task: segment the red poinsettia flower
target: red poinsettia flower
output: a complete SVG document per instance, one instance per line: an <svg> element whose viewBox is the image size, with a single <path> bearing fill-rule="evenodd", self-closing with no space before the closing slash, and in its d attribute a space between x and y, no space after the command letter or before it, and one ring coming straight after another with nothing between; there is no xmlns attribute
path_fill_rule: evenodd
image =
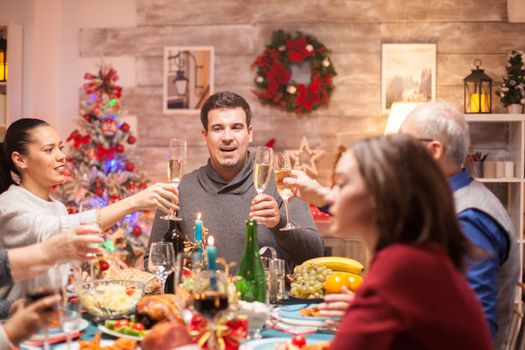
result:
<svg viewBox="0 0 525 350"><path fill-rule="evenodd" d="M287 40L286 43L288 49L287 54L288 59L292 62L298 63L298 64L302 63L305 58L313 55L314 54L313 50L309 52L306 48L307 44L306 37L302 36L294 40L292 39Z"/></svg>
<svg viewBox="0 0 525 350"><path fill-rule="evenodd" d="M283 84L287 83L290 79L291 77L291 73L289 69L282 63L279 61L274 61L273 63L270 71L266 73L268 80L272 79L276 80L279 84Z"/></svg>
<svg viewBox="0 0 525 350"><path fill-rule="evenodd" d="M299 84L297 88L297 104L304 109L309 110L313 110L313 105L321 101L320 90L320 81L313 81L307 88L304 84Z"/></svg>

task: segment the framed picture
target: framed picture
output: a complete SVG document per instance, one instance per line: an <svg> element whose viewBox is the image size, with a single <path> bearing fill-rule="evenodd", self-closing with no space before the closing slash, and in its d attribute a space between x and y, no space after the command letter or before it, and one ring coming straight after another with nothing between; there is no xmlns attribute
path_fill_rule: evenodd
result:
<svg viewBox="0 0 525 350"><path fill-rule="evenodd" d="M203 47L183 46L164 47L164 58L163 109L164 113L172 113L194 111L199 111L205 101L214 91L214 48L210 46Z"/></svg>
<svg viewBox="0 0 525 350"><path fill-rule="evenodd" d="M389 43L383 43L382 48L382 113L388 113L393 102L427 102L435 100L436 92L436 44Z"/></svg>

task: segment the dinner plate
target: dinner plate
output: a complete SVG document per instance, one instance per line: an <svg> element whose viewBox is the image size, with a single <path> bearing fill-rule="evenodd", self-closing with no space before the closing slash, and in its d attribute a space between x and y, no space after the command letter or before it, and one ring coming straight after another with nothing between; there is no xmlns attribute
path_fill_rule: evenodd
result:
<svg viewBox="0 0 525 350"><path fill-rule="evenodd" d="M281 337L283 338L272 338L256 340L248 341L240 345L240 350L274 350L278 343L291 343L291 337L287 338ZM308 340L306 344L310 344L326 342L328 340L319 340L315 339L313 340Z"/></svg>
<svg viewBox="0 0 525 350"><path fill-rule="evenodd" d="M49 334L49 339L50 343L55 343L66 339L66 333L60 328L52 328L48 330ZM36 334L26 341L30 344L42 342L44 341L44 334ZM89 326L89 322L82 318L79 322L79 326L77 331L73 332L74 334L82 331Z"/></svg>
<svg viewBox="0 0 525 350"><path fill-rule="evenodd" d="M100 324L99 326L98 324L98 329L102 332L107 334L110 335L114 336L118 338L125 338L133 340L142 341L143 339L143 337L135 336L121 333L111 330Z"/></svg>
<svg viewBox="0 0 525 350"><path fill-rule="evenodd" d="M109 346L114 344L114 340L108 340L102 339L100 342L100 346ZM80 346L77 341L72 341L71 348L71 350L79 350L80 348ZM62 345L55 347L54 350L68 350L68 345L66 344L62 344Z"/></svg>
<svg viewBox="0 0 525 350"><path fill-rule="evenodd" d="M301 315L301 309L308 308L320 305L318 304L297 304L295 305L291 305L285 306L278 308L278 317L280 320L289 324L309 326L316 326L325 324L326 321L333 320L337 320L333 318L313 317L306 317Z"/></svg>

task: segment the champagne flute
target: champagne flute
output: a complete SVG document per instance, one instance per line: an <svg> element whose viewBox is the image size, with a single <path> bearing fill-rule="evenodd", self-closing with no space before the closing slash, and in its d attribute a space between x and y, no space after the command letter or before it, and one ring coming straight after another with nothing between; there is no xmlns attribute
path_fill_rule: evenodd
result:
<svg viewBox="0 0 525 350"><path fill-rule="evenodd" d="M60 269L56 267L52 267L39 265L30 267L26 291L26 299L29 304L48 296L56 295L60 295L62 291L60 282L61 278L60 273ZM44 350L50 350L49 341L49 330L47 326L44 329ZM55 304L44 311L56 313L58 318L58 308Z"/></svg>
<svg viewBox="0 0 525 350"><path fill-rule="evenodd" d="M174 262L175 256L173 245L171 242L153 242L151 245L149 257L148 268L151 272L157 275L161 281L162 287L161 291L165 292L165 285L167 277L173 270L174 266Z"/></svg>
<svg viewBox="0 0 525 350"><path fill-rule="evenodd" d="M170 140L168 151L168 160L167 165L168 181L172 183L177 189L182 179L186 159L187 149L187 144L185 140L177 139L174 138ZM173 210L171 208L169 214L161 217L161 219L168 220L181 221L182 219L176 215L178 214Z"/></svg>
<svg viewBox="0 0 525 350"><path fill-rule="evenodd" d="M266 188L269 181L273 163L273 149L265 146L259 146L256 151L254 165L255 163L254 172L254 176L253 174L255 188L258 195L262 194Z"/></svg>
<svg viewBox="0 0 525 350"><path fill-rule="evenodd" d="M91 218L93 217L92 214L87 213L92 210L98 211L99 209L98 197L93 195L87 194L85 198L80 202L79 209L79 220L80 224L89 224L99 229L100 234L102 231L98 223L99 222L92 222ZM89 257L91 258L89 262L90 263L89 278L93 281L95 280L94 267L94 261L97 255L93 254ZM97 248L99 245L95 243L91 244L96 245L91 248ZM95 213L95 217L97 217L99 213Z"/></svg>
<svg viewBox="0 0 525 350"><path fill-rule="evenodd" d="M295 225L289 220L289 209L288 204L289 200L292 195L291 189L284 185L283 180L287 177L291 177L291 164L289 156L286 152L278 152L274 157L274 173L277 189L284 203L287 223L286 226L282 227L279 231L286 231L296 229L300 227Z"/></svg>

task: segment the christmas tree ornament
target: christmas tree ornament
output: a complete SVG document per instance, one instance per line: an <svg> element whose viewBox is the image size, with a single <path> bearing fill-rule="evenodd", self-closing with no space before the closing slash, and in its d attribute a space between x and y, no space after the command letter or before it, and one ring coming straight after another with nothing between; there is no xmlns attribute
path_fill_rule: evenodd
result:
<svg viewBox="0 0 525 350"><path fill-rule="evenodd" d="M106 261L103 260L99 261L99 268L101 271L105 271L109 269L109 263Z"/></svg>
<svg viewBox="0 0 525 350"><path fill-rule="evenodd" d="M137 237L138 236L140 236L143 232L142 228L140 226L136 225L137 226L134 226L132 230L132 234Z"/></svg>
<svg viewBox="0 0 525 350"><path fill-rule="evenodd" d="M90 122L91 120L91 115L89 114L84 114L83 117L86 121Z"/></svg>
<svg viewBox="0 0 525 350"><path fill-rule="evenodd" d="M132 171L135 169L135 164L132 162L127 162L125 168L126 170L131 172Z"/></svg>
<svg viewBox="0 0 525 350"><path fill-rule="evenodd" d="M127 139L128 144L131 144L132 145L136 143L136 138L132 135L130 135Z"/></svg>
<svg viewBox="0 0 525 350"><path fill-rule="evenodd" d="M101 129L104 136L113 137L117 132L117 126L112 119L106 119L108 120L104 120L101 124Z"/></svg>
<svg viewBox="0 0 525 350"><path fill-rule="evenodd" d="M318 170L315 162L326 152L323 150L315 149L311 149L308 142L307 138L303 135L299 149L289 151L291 152L291 157L294 161L294 169L302 170L308 175L313 178L317 178L318 174Z"/></svg>
<svg viewBox="0 0 525 350"><path fill-rule="evenodd" d="M130 128L129 124L125 123L122 123L120 127L120 131L121 129L122 131L127 133L128 131L129 133Z"/></svg>
<svg viewBox="0 0 525 350"><path fill-rule="evenodd" d="M117 144L116 147L116 152L121 153L123 153L125 149L123 145L121 144Z"/></svg>

